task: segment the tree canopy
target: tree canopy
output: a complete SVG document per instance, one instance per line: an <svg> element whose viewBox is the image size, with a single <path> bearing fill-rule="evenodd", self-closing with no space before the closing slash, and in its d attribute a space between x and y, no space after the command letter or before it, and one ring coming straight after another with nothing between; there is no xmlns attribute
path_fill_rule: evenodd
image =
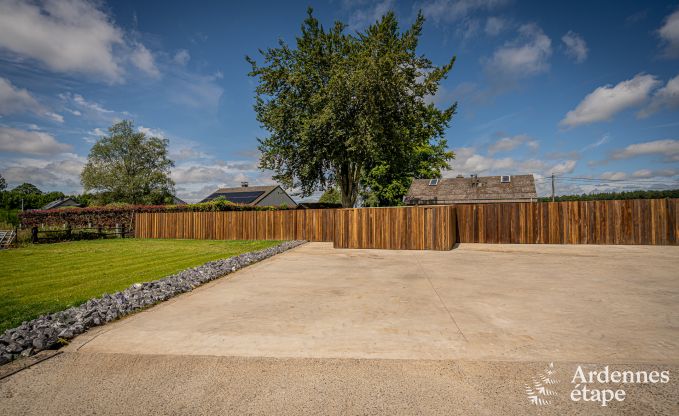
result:
<svg viewBox="0 0 679 416"><path fill-rule="evenodd" d="M81 174L81 181L86 192L97 192L97 202L103 204L114 202L122 202L134 204L158 204L163 202L174 193L174 184L169 175L174 162L168 158L168 140L155 137L147 137L144 132L135 131L132 121L125 120L115 124L109 128L109 135L100 138L90 151L87 162Z"/></svg>
<svg viewBox="0 0 679 416"><path fill-rule="evenodd" d="M448 151L444 131L455 112L456 104L441 110L427 100L437 93L440 81L446 77L454 62L454 57L444 66L438 67L416 51L424 20L420 13L410 28L401 34L395 15L391 11L361 33L347 34L343 23L337 22L327 31L309 10L294 49L280 40L278 47L260 51L264 61L260 66L253 58L246 57L253 67L249 75L258 78L255 108L258 120L269 134L260 140L260 168L274 170L274 179L289 187L299 188L303 196L335 186L339 189L342 204L346 207L354 206L360 191L371 193L377 205L391 205L400 202L413 177L438 177L454 154Z"/></svg>
<svg viewBox="0 0 679 416"><path fill-rule="evenodd" d="M341 195L335 187L330 187L320 197L318 202L321 203L337 204L341 203Z"/></svg>
<svg viewBox="0 0 679 416"><path fill-rule="evenodd" d="M5 178L1 175L0 176L0 191L4 191L6 189L7 185Z"/></svg>

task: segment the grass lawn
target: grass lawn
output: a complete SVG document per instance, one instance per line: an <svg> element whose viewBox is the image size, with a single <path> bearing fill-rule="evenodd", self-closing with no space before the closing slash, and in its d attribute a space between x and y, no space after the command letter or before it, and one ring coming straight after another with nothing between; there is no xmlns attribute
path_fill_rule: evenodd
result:
<svg viewBox="0 0 679 416"><path fill-rule="evenodd" d="M279 241L242 241L111 239L37 245L0 251L0 332L46 313L54 312L78 305L93 297L121 290L135 283L154 280L187 268L197 266L206 262L276 245Z"/></svg>

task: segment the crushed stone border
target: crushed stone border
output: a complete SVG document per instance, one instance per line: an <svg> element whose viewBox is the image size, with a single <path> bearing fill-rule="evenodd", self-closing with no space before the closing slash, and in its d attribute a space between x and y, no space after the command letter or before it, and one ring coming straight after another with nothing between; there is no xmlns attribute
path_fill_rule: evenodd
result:
<svg viewBox="0 0 679 416"><path fill-rule="evenodd" d="M272 247L206 263L154 281L133 284L125 290L91 299L80 305L58 312L41 316L30 321L24 322L18 327L6 330L0 338L0 366L20 357L27 357L44 350L56 348L89 329L107 323L194 289L203 284L234 272L244 267L248 266L306 243L303 239L285 242Z"/></svg>

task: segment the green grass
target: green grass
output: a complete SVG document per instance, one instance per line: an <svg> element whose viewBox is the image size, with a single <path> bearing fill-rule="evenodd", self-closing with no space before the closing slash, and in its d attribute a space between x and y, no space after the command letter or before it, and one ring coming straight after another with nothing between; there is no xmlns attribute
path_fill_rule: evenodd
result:
<svg viewBox="0 0 679 416"><path fill-rule="evenodd" d="M277 245L279 241L236 241L180 240L112 239L37 245L0 251L0 332L46 313L51 313L84 303L88 299L121 290L135 283L154 280L190 267L194 267L209 261L228 257Z"/></svg>

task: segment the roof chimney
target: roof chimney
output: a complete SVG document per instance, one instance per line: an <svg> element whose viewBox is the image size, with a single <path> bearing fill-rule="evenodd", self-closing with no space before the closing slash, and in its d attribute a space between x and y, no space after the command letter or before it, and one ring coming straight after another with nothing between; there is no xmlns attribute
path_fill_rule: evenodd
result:
<svg viewBox="0 0 679 416"><path fill-rule="evenodd" d="M458 178L463 178L465 177L461 174L459 174L455 177Z"/></svg>
<svg viewBox="0 0 679 416"><path fill-rule="evenodd" d="M247 181L242 181L241 183L241 187L248 187L248 185L249 185Z"/></svg>

